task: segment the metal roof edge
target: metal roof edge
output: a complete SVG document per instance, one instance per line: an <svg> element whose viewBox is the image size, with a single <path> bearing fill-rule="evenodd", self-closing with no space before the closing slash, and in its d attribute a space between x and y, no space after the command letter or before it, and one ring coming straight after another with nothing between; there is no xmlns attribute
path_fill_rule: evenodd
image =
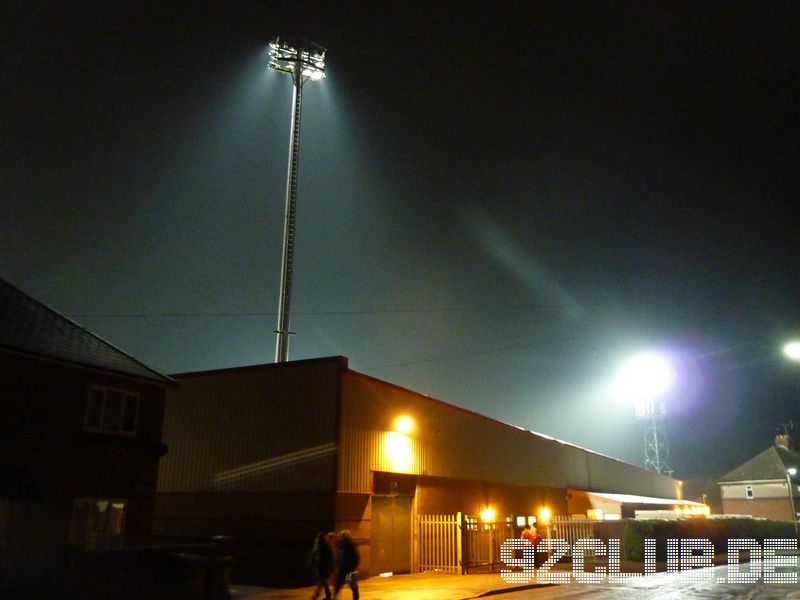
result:
<svg viewBox="0 0 800 600"><path fill-rule="evenodd" d="M637 465L633 465L622 460L560 439L499 420L477 412L433 397L400 385L348 368L346 372L368 379L414 394L421 396L427 399L458 410L490 421L494 423L556 443L575 448L575 449L629 466L676 481L681 480L658 473L655 473Z"/></svg>
<svg viewBox="0 0 800 600"><path fill-rule="evenodd" d="M210 376L227 373L244 372L262 369L271 369L290 368L314 363L333 362L339 362L341 370L348 370L348 358L340 355L329 356L269 363L258 363L249 365L192 371L172 373L169 376L178 380L182 378L197 376Z"/></svg>

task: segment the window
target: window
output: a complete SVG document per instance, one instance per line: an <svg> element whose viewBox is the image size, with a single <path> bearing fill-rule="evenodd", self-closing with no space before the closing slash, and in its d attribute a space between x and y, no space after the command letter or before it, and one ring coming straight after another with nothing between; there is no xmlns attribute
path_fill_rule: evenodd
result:
<svg viewBox="0 0 800 600"><path fill-rule="evenodd" d="M745 489L746 498L749 500L754 498L754 493L753 486L751 485L747 485L746 484Z"/></svg>
<svg viewBox="0 0 800 600"><path fill-rule="evenodd" d="M102 549L122 546L126 512L126 501L122 499L88 498L75 498L73 502L73 506L70 533L70 541L85 544L88 549Z"/></svg>
<svg viewBox="0 0 800 600"><path fill-rule="evenodd" d="M139 396L135 393L116 389L98 386L92 386L89 393L84 423L84 429L88 431L95 431L123 435L135 435L137 421Z"/></svg>

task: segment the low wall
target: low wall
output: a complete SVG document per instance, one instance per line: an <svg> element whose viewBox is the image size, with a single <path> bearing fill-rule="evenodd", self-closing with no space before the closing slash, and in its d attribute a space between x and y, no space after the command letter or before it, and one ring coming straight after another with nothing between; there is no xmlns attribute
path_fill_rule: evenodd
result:
<svg viewBox="0 0 800 600"><path fill-rule="evenodd" d="M40 600L48 598L83 600L228 600L228 580L233 559L218 555L219 547L212 544L172 547L127 548L110 550L86 550L81 547L61 545L0 545L0 597L18 600Z"/></svg>

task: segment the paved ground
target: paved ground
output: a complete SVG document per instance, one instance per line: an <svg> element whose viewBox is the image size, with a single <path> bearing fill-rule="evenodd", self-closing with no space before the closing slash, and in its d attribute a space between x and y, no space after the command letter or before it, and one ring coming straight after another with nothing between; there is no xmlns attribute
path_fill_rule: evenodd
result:
<svg viewBox="0 0 800 600"><path fill-rule="evenodd" d="M372 577L359 582L361 597L365 600L371 599L392 600L462 600L537 588L552 587L548 584L526 583L507 583L498 572L483 574L456 575L429 573L402 575L396 575L389 577ZM315 589L313 586L289 589L267 589L232 585L230 589L232 598L251 600L308 600ZM627 563L623 562L620 570L624 572L637 572L642 570L641 563ZM351 600L351 591L346 586L337 597L342 600ZM569 572L572 565L560 563L553 569L557 572Z"/></svg>
<svg viewBox="0 0 800 600"><path fill-rule="evenodd" d="M714 568L700 569L690 573L652 575L631 580L624 583L579 584L575 583L515 591L511 593L500 593L491 600L682 600L800 600L800 583L768 583L736 584L727 582L727 567L719 566Z"/></svg>
<svg viewBox="0 0 800 600"><path fill-rule="evenodd" d="M629 584L612 584L582 585L575 583L557 586L533 583L508 583L496 572L487 574L453 575L428 573L366 578L358 583L363 600L464 600L489 596L508 597L515 595L526 598L531 597L554 598L562 596L608 594L603 597L624 599L642 597L641 593L647 590L651 593L659 589L667 593L666 595L651 595L646 597L679 598L681 587L687 582L678 578L652 579L648 577L637 578ZM231 598L241 600L309 600L315 590L314 586L288 589L270 589L231 585ZM639 573L644 569L641 563L623 561L620 566L620 572ZM552 571L567 573L571 571L570 563L558 563ZM350 589L345 587L338 596L339 600L348 600L352 597ZM715 564L724 564L727 556L723 554L715 557ZM665 569L665 563L658 562L655 569L662 573ZM714 586L713 592L722 592L728 586ZM702 597L715 598L723 597L710 594ZM678 592L678 596L670 596L669 591Z"/></svg>
<svg viewBox="0 0 800 600"><path fill-rule="evenodd" d="M372 577L358 582L362 599L401 600L423 599L430 600L448 600L474 598L528 588L532 586L509 584L503 581L499 574L445 575L430 573L398 575L390 577ZM248 588L241 586L231 585L231 598L245 598L249 600L307 600L312 597L315 587L270 590L261 588ZM338 599L348 600L352 597L350 589L346 587L339 593Z"/></svg>

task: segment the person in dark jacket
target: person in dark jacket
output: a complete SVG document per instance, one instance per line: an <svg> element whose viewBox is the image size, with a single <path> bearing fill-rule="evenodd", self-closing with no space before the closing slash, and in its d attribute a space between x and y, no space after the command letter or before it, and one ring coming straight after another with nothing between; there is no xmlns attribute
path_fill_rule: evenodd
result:
<svg viewBox="0 0 800 600"><path fill-rule="evenodd" d="M359 563L359 556L358 551L349 531L344 530L339 533L338 540L338 570L335 578L334 593L335 598L342 586L347 582L352 590L353 600L359 600L359 592L357 582L357 567Z"/></svg>
<svg viewBox="0 0 800 600"><path fill-rule="evenodd" d="M329 581L334 569L334 552L327 534L319 532L316 536L311 552L309 563L314 576L317 582L317 587L312 596L312 600L316 600L323 589L325 591L325 600L332 600L331 591L329 585Z"/></svg>

